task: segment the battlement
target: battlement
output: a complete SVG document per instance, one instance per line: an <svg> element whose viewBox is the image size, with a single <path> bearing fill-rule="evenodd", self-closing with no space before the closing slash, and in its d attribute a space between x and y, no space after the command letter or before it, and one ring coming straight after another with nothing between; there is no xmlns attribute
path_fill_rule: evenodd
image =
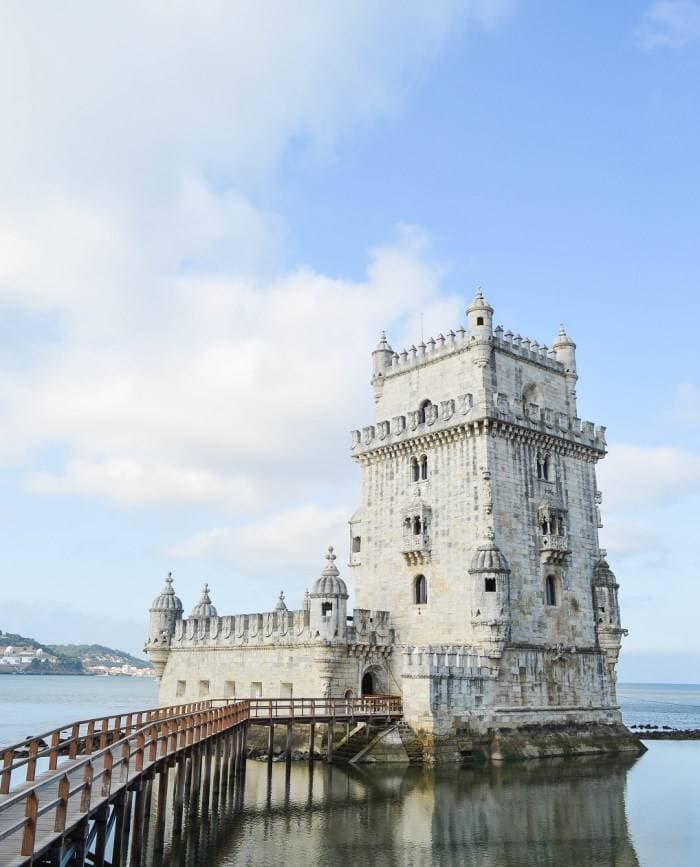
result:
<svg viewBox="0 0 700 867"><path fill-rule="evenodd" d="M603 453L606 447L605 428L555 410L532 403L524 404L522 399L512 398L499 392L493 395L492 405L483 410L476 406L473 395L468 393L425 407L423 413L425 420L421 420L421 410L412 411L351 432L351 448L354 456L371 450L408 441L416 437L449 430L487 418L510 423L588 446Z"/></svg>
<svg viewBox="0 0 700 867"><path fill-rule="evenodd" d="M390 366L382 372L385 379L396 376L461 352L468 352L477 341L476 336L469 334L461 325L456 331L450 330L446 336L441 333L436 338L430 337L425 341L392 354ZM503 327L498 325L489 341L495 348L563 374L564 366L556 357L556 352L545 344L541 344L509 331L504 332Z"/></svg>
<svg viewBox="0 0 700 867"><path fill-rule="evenodd" d="M319 640L312 635L309 609L295 610L285 610L259 613L199 618L193 617L177 620L171 642L171 648L201 646L207 647L259 645L304 644ZM394 633L389 612L364 609L355 609L352 616L348 618L347 641L373 645L393 644Z"/></svg>

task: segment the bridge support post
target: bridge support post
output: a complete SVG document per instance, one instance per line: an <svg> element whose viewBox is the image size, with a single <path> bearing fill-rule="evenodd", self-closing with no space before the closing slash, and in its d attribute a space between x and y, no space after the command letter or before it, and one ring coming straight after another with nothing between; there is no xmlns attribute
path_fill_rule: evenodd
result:
<svg viewBox="0 0 700 867"><path fill-rule="evenodd" d="M327 759L328 763L332 763L333 757L334 722L330 720L327 725L327 737L328 741L327 746Z"/></svg>
<svg viewBox="0 0 700 867"><path fill-rule="evenodd" d="M267 759L268 763L272 763L273 758L274 746L274 723L270 722L268 730L268 738Z"/></svg>
<svg viewBox="0 0 700 867"><path fill-rule="evenodd" d="M285 757L287 762L291 762L292 742L292 723L288 723L287 726L286 736Z"/></svg>
<svg viewBox="0 0 700 867"><path fill-rule="evenodd" d="M165 815L167 800L168 774L168 767L167 762L163 762L158 774L158 783L156 813L155 831L154 836L154 849L162 852L164 844L165 820Z"/></svg>
<svg viewBox="0 0 700 867"><path fill-rule="evenodd" d="M136 783L135 794L135 800L132 824L131 845L131 854L130 861L131 867L140 867L143 842L143 834L145 803L144 783L140 780Z"/></svg>
<svg viewBox="0 0 700 867"><path fill-rule="evenodd" d="M95 816L96 834L95 854L93 864L97 867L104 867L105 852L106 846L106 840L107 822L109 809L107 803L98 810Z"/></svg>
<svg viewBox="0 0 700 867"><path fill-rule="evenodd" d="M212 745L211 740L207 740L203 746L203 753L202 755L204 767L202 793L201 792L202 802L202 808L208 812L210 800L211 776L212 752Z"/></svg>
<svg viewBox="0 0 700 867"><path fill-rule="evenodd" d="M180 834L182 827L182 819L184 799L184 795L186 784L186 774L187 756L180 756L177 760L177 768L174 789L174 801L173 806L174 810L173 823L173 834Z"/></svg>
<svg viewBox="0 0 700 867"><path fill-rule="evenodd" d="M113 841L112 850L112 864L116 867L121 867L122 836L123 832L125 804L127 793L125 789L124 792L118 796L113 805L114 819L112 828L112 837Z"/></svg>
<svg viewBox="0 0 700 867"><path fill-rule="evenodd" d="M310 725L309 744L309 760L313 762L315 758L315 741L316 729L315 724L313 721Z"/></svg>
<svg viewBox="0 0 700 867"><path fill-rule="evenodd" d="M122 863L127 864L132 826L133 800L133 793L130 789L125 792L123 816L122 819L122 829L120 846Z"/></svg>

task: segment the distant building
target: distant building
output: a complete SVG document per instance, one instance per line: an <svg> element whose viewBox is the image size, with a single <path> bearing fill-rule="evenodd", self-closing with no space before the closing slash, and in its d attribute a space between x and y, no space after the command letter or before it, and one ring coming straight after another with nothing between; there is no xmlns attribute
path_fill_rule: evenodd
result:
<svg viewBox="0 0 700 867"><path fill-rule="evenodd" d="M352 455L362 471L361 502L350 521L351 563L358 606L347 616L347 586L339 573L332 548L300 611L288 611L282 593L274 611L219 617L207 587L188 618L169 577L151 608L147 649L160 681L160 703L182 702L208 697L401 695L409 735L419 742L426 760L454 759L475 747L494 758L571 751L638 749L640 745L623 726L615 695L616 666L622 638L616 580L598 543L601 498L594 468L606 452L605 428L578 419L575 346L562 327L550 348L493 325L493 309L479 292L467 311L467 325L396 353L383 335L372 356L375 420L352 434Z"/></svg>

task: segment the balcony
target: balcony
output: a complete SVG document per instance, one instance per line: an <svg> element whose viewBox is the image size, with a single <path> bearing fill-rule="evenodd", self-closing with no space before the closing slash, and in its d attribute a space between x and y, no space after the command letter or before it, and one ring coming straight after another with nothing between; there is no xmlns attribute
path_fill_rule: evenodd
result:
<svg viewBox="0 0 700 867"><path fill-rule="evenodd" d="M418 534L404 534L401 551L407 564L412 565L422 564L428 562L430 558L431 543L427 534L420 533Z"/></svg>
<svg viewBox="0 0 700 867"><path fill-rule="evenodd" d="M540 537L540 553L544 564L559 564L563 563L570 551L567 535L547 534Z"/></svg>

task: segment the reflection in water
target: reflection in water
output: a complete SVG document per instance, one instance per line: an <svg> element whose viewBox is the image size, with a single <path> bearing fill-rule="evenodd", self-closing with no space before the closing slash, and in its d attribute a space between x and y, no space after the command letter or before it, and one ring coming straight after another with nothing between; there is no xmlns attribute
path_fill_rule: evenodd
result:
<svg viewBox="0 0 700 867"><path fill-rule="evenodd" d="M180 838L173 840L167 827L165 852L154 853L151 839L146 864L191 867L215 865L456 865L528 865L635 867L639 863L628 833L624 801L627 772L634 760L597 758L592 759L546 760L492 767L427 769L401 766L360 767L248 762L245 783L220 792L218 805L191 807Z"/></svg>

